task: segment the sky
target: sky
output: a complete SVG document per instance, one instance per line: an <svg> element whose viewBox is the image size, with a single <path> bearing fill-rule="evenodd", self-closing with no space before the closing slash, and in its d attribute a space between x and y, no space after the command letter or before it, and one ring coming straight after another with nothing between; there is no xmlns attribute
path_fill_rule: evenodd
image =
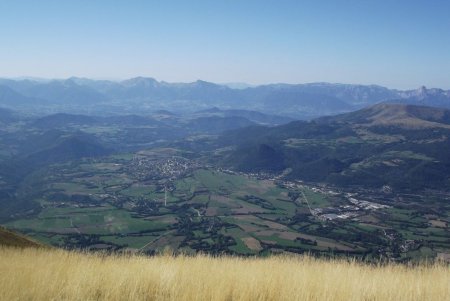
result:
<svg viewBox="0 0 450 301"><path fill-rule="evenodd" d="M200 79L218 83L243 82L251 84L324 82L366 84L376 84L399 89L412 89L422 86L450 89L450 1L444 0L346 0L337 1L239 0L184 1L95 0L42 0L38 1L0 0L0 77L16 77L67 78L73 76L100 79L122 79L140 76L146 76L169 82L189 82Z"/></svg>

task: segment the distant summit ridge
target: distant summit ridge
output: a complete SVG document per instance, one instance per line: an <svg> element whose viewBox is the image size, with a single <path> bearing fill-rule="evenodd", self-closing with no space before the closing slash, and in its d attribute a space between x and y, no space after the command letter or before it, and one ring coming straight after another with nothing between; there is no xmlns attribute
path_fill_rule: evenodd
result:
<svg viewBox="0 0 450 301"><path fill-rule="evenodd" d="M178 113L198 111L213 107L225 110L233 109L255 111L268 114L285 116L296 119L311 119L322 116L338 114L353 111L382 102L410 104L446 108L450 108L450 91L434 88L420 87L414 90L399 91L376 85L362 85L327 83L288 84L282 83L240 87L226 84L218 84L202 80L186 83L170 83L140 76L120 81L98 80L74 77L62 80L39 81L27 79L23 80L0 79L0 106L16 110L27 110L31 107L42 112L68 112L80 114L104 115L105 109L112 114L122 114L124 110L132 114L141 114L153 112L157 110L165 110Z"/></svg>
<svg viewBox="0 0 450 301"><path fill-rule="evenodd" d="M361 125L372 126L378 125L389 126L389 125L398 126L405 128L450 128L450 110L430 107L404 104L388 103L382 103L363 109L359 111L344 114L330 117L326 117L319 119L320 121L335 122L357 123Z"/></svg>

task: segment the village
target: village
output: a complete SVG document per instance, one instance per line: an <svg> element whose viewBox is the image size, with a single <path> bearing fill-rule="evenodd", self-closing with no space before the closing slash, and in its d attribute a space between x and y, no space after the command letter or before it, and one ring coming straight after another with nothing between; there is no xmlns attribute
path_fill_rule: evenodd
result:
<svg viewBox="0 0 450 301"><path fill-rule="evenodd" d="M135 155L131 163L128 168L128 170L133 176L142 181L149 180L168 180L172 181L184 176L201 167L201 165L196 161L177 156L173 156L166 158L156 158L148 156Z"/></svg>

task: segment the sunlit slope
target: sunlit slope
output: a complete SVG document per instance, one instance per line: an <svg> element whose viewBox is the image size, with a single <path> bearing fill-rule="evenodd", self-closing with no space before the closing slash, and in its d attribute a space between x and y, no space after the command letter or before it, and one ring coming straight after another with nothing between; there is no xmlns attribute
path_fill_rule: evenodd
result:
<svg viewBox="0 0 450 301"><path fill-rule="evenodd" d="M150 257L106 256L69 252L61 250L18 249L2 248L0 252L0 300L7 300L337 300L450 300L450 270L448 266L440 265L409 267L400 265L370 266L352 262L317 260L305 257L240 258L234 257L174 257L168 256Z"/></svg>

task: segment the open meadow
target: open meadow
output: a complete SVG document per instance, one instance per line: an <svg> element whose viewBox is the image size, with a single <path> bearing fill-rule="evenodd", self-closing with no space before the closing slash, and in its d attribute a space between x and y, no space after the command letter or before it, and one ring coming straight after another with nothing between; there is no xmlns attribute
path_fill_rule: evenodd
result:
<svg viewBox="0 0 450 301"><path fill-rule="evenodd" d="M435 264L411 266L394 264L382 265L368 265L354 261L316 259L304 256L276 256L264 258L244 257L180 256L163 255L152 257L129 255L110 255L90 253L71 252L58 249L48 249L30 248L21 249L2 247L0 251L0 300L212 300L390 300L450 300L450 269L448 265Z"/></svg>

